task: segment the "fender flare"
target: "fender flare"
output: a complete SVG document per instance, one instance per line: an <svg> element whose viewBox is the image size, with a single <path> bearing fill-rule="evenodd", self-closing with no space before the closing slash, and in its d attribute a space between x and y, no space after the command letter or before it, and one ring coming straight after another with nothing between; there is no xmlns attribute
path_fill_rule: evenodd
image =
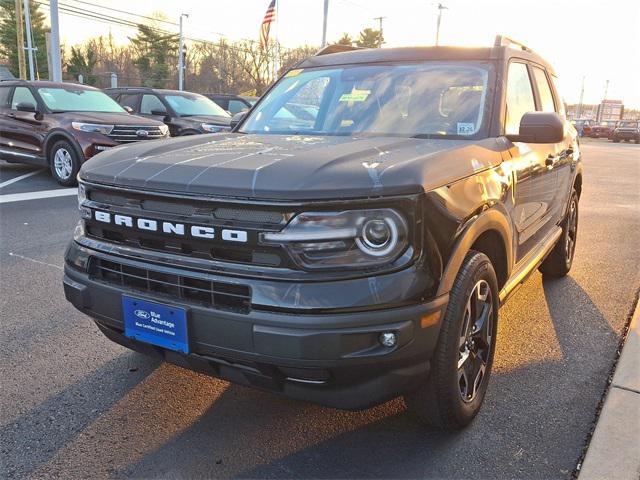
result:
<svg viewBox="0 0 640 480"><path fill-rule="evenodd" d="M81 147L77 141L70 133L63 129L53 129L47 134L43 143L44 147L44 151L43 151L47 164L49 164L48 151L51 146L57 141L56 137L64 137L65 140L69 141L75 150L80 159L82 164L86 160Z"/></svg>
<svg viewBox="0 0 640 480"><path fill-rule="evenodd" d="M510 277L514 264L512 222L503 207L494 206L469 219L463 230L458 236L443 272L436 295L442 295L448 293L452 288L465 257L477 239L484 233L488 231L495 231L502 240L506 258L506 278Z"/></svg>

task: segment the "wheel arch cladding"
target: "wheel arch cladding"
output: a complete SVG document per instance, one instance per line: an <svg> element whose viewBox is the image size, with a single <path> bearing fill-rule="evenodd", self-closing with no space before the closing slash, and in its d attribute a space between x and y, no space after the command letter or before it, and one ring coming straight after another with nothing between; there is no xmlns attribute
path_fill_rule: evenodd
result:
<svg viewBox="0 0 640 480"><path fill-rule="evenodd" d="M582 187L582 173L578 173L574 181L573 187L576 191L579 199L581 197Z"/></svg>
<svg viewBox="0 0 640 480"><path fill-rule="evenodd" d="M438 290L438 295L444 294L450 291L467 253L471 250L477 250L488 256L492 263L498 279L498 287L502 288L510 276L513 264L512 232L510 223L505 213L494 207L483 212L464 229L457 239L449 259L445 267Z"/></svg>

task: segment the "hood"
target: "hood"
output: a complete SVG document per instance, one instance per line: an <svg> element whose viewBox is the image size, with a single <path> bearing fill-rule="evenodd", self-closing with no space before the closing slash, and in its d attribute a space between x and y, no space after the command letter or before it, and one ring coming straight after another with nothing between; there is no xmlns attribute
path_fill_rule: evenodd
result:
<svg viewBox="0 0 640 480"><path fill-rule="evenodd" d="M225 126L229 126L231 121L231 117L224 116L210 115L196 115L192 116L180 117L180 120L192 122L200 124L201 123L208 123L212 124Z"/></svg>
<svg viewBox="0 0 640 480"><path fill-rule="evenodd" d="M82 112L67 112L63 113L53 114L62 116L71 121L105 124L147 126L158 126L163 125L163 123L155 120L130 114L125 112L121 113Z"/></svg>
<svg viewBox="0 0 640 480"><path fill-rule="evenodd" d="M148 190L257 199L304 200L348 198L421 193L499 164L502 157L500 151L508 149L494 138L476 142L464 140L435 140L389 137L369 138L238 134L230 133L180 137L163 141L138 143L104 152L84 163L79 177L86 181Z"/></svg>

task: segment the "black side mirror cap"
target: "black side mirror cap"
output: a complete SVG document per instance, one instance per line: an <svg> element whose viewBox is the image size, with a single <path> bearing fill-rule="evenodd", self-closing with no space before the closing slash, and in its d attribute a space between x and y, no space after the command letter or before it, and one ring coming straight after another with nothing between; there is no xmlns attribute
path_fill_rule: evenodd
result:
<svg viewBox="0 0 640 480"><path fill-rule="evenodd" d="M247 112L246 111L242 112L243 111L236 113L232 118L230 122L230 127L232 131L235 130L235 129L245 116Z"/></svg>
<svg viewBox="0 0 640 480"><path fill-rule="evenodd" d="M27 102L21 102L16 105L16 109L19 111L26 112L31 112L36 113L37 111L36 107L33 103Z"/></svg>
<svg viewBox="0 0 640 480"><path fill-rule="evenodd" d="M547 143L558 143L562 141L565 135L564 125L564 121L560 115L555 112L529 112L524 114L521 120L519 128L519 134L515 135L506 135L506 137L513 142L538 143L542 144Z"/></svg>

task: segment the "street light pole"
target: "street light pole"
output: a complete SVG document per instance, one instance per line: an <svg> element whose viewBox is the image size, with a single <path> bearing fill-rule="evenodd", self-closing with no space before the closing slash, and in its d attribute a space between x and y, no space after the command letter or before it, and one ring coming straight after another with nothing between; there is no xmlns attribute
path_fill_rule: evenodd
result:
<svg viewBox="0 0 640 480"><path fill-rule="evenodd" d="M27 38L27 45L29 65L30 80L35 81L33 50L31 32L30 9L29 8L29 0L24 0L24 10L25 22Z"/></svg>
<svg viewBox="0 0 640 480"><path fill-rule="evenodd" d="M442 15L442 11L449 8L445 6L441 3L438 3L438 14L437 21L436 40L435 45L438 46L439 44L440 28Z"/></svg>
<svg viewBox="0 0 640 480"><path fill-rule="evenodd" d="M179 25L179 47L178 70L178 88L181 92L183 90L184 80L184 54L183 49L184 45L183 28L183 16L188 18L188 14L180 14Z"/></svg>
<svg viewBox="0 0 640 480"><path fill-rule="evenodd" d="M378 20L379 24L379 35L378 48L382 48L383 38L383 20L387 17L383 17L382 16L378 17L375 17L374 20Z"/></svg>
<svg viewBox="0 0 640 480"><path fill-rule="evenodd" d="M60 51L59 21L58 20L58 0L50 0L50 21L51 25L50 48L51 68L52 70L51 77L54 82L62 82Z"/></svg>
<svg viewBox="0 0 640 480"><path fill-rule="evenodd" d="M324 48L327 44L327 26L328 18L329 0L324 0L324 8L323 21L322 42L322 47Z"/></svg>

